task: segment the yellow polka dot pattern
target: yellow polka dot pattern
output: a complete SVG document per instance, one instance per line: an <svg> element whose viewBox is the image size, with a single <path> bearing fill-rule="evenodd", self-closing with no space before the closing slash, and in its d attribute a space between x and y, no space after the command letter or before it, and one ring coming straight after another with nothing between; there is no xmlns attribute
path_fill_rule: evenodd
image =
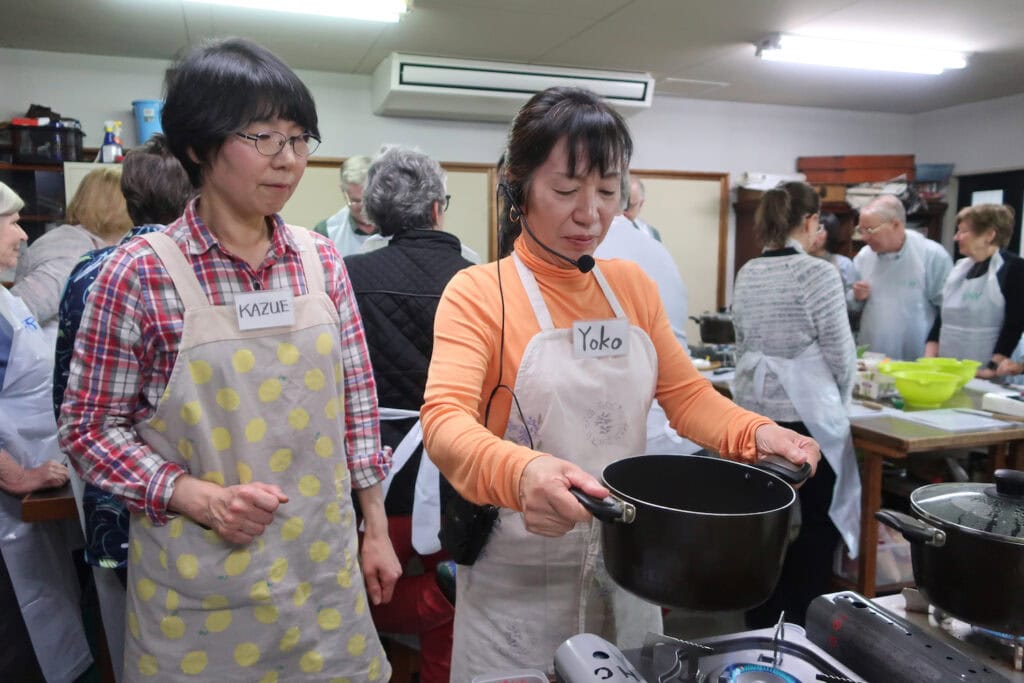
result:
<svg viewBox="0 0 1024 683"><path fill-rule="evenodd" d="M278 344L277 351L277 358L282 364L288 366L295 365L301 357L301 354L298 348L293 344L286 342Z"/></svg>
<svg viewBox="0 0 1024 683"><path fill-rule="evenodd" d="M234 651L234 659L239 666L248 667L255 665L258 661L261 653L256 643L246 642L238 645Z"/></svg>
<svg viewBox="0 0 1024 683"><path fill-rule="evenodd" d="M320 628L325 631L330 631L337 630L341 625L341 616L338 610L331 608L324 608L318 612L317 618L317 622Z"/></svg>
<svg viewBox="0 0 1024 683"><path fill-rule="evenodd" d="M332 524L339 524L341 521L341 515L338 504L337 502L330 502L324 509L325 518Z"/></svg>
<svg viewBox="0 0 1024 683"><path fill-rule="evenodd" d="M331 398L326 403L324 413L327 418L334 421L338 416L340 412L340 401L336 398Z"/></svg>
<svg viewBox="0 0 1024 683"><path fill-rule="evenodd" d="M167 424L165 420L157 418L151 420L150 425L153 429L159 433L165 433L167 430Z"/></svg>
<svg viewBox="0 0 1024 683"><path fill-rule="evenodd" d="M264 624L273 624L278 620L279 614L278 608L272 604L270 605L258 605L252 610L257 621Z"/></svg>
<svg viewBox="0 0 1024 683"><path fill-rule="evenodd" d="M182 438L178 440L177 447L179 453L185 461L190 461L194 454L194 450L193 443L188 439Z"/></svg>
<svg viewBox="0 0 1024 683"><path fill-rule="evenodd" d="M171 640L177 640L183 638L185 631L185 625L183 620L176 616L166 616L161 621L160 628L165 637Z"/></svg>
<svg viewBox="0 0 1024 683"><path fill-rule="evenodd" d="M261 678L260 678L258 683L278 683L279 680L277 671L272 671L267 673Z"/></svg>
<svg viewBox="0 0 1024 683"><path fill-rule="evenodd" d="M220 486L224 486L225 482L224 476L221 472L215 471L211 471L203 474L201 477L202 480L216 484Z"/></svg>
<svg viewBox="0 0 1024 683"><path fill-rule="evenodd" d="M207 655L205 651L198 650L192 651L185 654L181 661L180 666L182 672L189 675L197 675L202 673L206 668L208 661Z"/></svg>
<svg viewBox="0 0 1024 683"><path fill-rule="evenodd" d="M252 469L248 464L241 462L237 462L235 466L239 481L240 484L247 484L253 482L253 473Z"/></svg>
<svg viewBox="0 0 1024 683"><path fill-rule="evenodd" d="M233 412L237 410L241 403L241 399L237 391L231 388L220 388L216 395L216 401L219 406L226 411Z"/></svg>
<svg viewBox="0 0 1024 683"><path fill-rule="evenodd" d="M237 576L243 573L249 565L251 560L251 556L248 550L236 550L230 553L224 563L225 573L229 576Z"/></svg>
<svg viewBox="0 0 1024 683"><path fill-rule="evenodd" d="M318 335L316 342L316 349L318 353L325 356L330 354L334 346L334 342L332 336L325 332Z"/></svg>
<svg viewBox="0 0 1024 683"><path fill-rule="evenodd" d="M133 612L129 612L127 619L129 631L134 638L138 639L140 636L140 629L137 615Z"/></svg>
<svg viewBox="0 0 1024 683"><path fill-rule="evenodd" d="M301 636L300 629L297 627L292 627L286 630L279 643L279 647L282 652L288 652L293 649L298 643Z"/></svg>
<svg viewBox="0 0 1024 683"><path fill-rule="evenodd" d="M302 534L304 527L304 520L300 517L291 517L285 521L281 528L281 536L283 540L288 541L294 540Z"/></svg>
<svg viewBox="0 0 1024 683"><path fill-rule="evenodd" d="M323 658L321 654L315 651L309 651L302 656L300 660L300 667L304 673L317 673L321 671L323 667Z"/></svg>
<svg viewBox="0 0 1024 683"><path fill-rule="evenodd" d="M296 588L293 595L293 603L299 607L303 606L307 601L311 594L311 584L307 582L301 582Z"/></svg>
<svg viewBox="0 0 1024 683"><path fill-rule="evenodd" d="M197 576L199 567L198 558L192 554L181 554L176 561L176 567L179 574L182 578L192 580Z"/></svg>
<svg viewBox="0 0 1024 683"><path fill-rule="evenodd" d="M291 465L293 457L291 449L284 448L276 450L271 456L269 463L271 471L278 473L282 472L288 469Z"/></svg>
<svg viewBox="0 0 1024 683"><path fill-rule="evenodd" d="M327 458L332 456L335 451L334 443L332 439L325 435L319 435L314 442L314 451L320 458Z"/></svg>
<svg viewBox="0 0 1024 683"><path fill-rule="evenodd" d="M319 478L314 475L305 475L299 479L298 486L299 491L303 496L310 497L316 496L320 492L321 484Z"/></svg>
<svg viewBox="0 0 1024 683"><path fill-rule="evenodd" d="M362 655L366 648L366 637L362 634L356 634L351 636L347 644L347 650L349 654L355 657Z"/></svg>
<svg viewBox="0 0 1024 683"><path fill-rule="evenodd" d="M138 665L139 673L147 677L156 675L159 670L156 658L153 655L146 654L139 656Z"/></svg>
<svg viewBox="0 0 1024 683"><path fill-rule="evenodd" d="M261 402L268 403L272 402L278 399L282 391L282 384L277 378L270 378L261 383L257 392L258 397Z"/></svg>
<svg viewBox="0 0 1024 683"><path fill-rule="evenodd" d="M304 429L308 426L310 419L309 412L302 408L296 408L289 411L288 418L289 425L296 431L300 431Z"/></svg>
<svg viewBox="0 0 1024 683"><path fill-rule="evenodd" d="M265 419L261 418L255 418L247 424L245 431L245 435L248 442L253 443L261 441L267 433L267 424Z"/></svg>
<svg viewBox="0 0 1024 683"><path fill-rule="evenodd" d="M181 517L176 517L168 523L168 536L173 539L179 538L183 532L184 522Z"/></svg>
<svg viewBox="0 0 1024 683"><path fill-rule="evenodd" d="M217 451L224 451L229 449L232 444L232 439L230 431L228 429L221 427L216 427L211 432L211 440L212 444Z"/></svg>
<svg viewBox="0 0 1024 683"><path fill-rule="evenodd" d="M208 362L200 360L190 362L188 366L192 381L197 385L203 385L211 380L213 373L212 368Z"/></svg>
<svg viewBox="0 0 1024 683"><path fill-rule="evenodd" d="M284 579L288 569L288 559L280 557L273 561L269 575L269 580L273 583L278 583Z"/></svg>
<svg viewBox="0 0 1024 683"><path fill-rule="evenodd" d="M165 600L165 606L167 610L172 612L177 610L179 605L179 596L177 592L170 588L167 592Z"/></svg>
<svg viewBox="0 0 1024 683"><path fill-rule="evenodd" d="M245 349L241 349L232 354L232 364L236 372L243 374L250 372L255 366L255 356L252 351Z"/></svg>
<svg viewBox="0 0 1024 683"><path fill-rule="evenodd" d="M253 602L265 602L270 600L270 590L269 585L265 580L255 582L250 589L249 596Z"/></svg>
<svg viewBox="0 0 1024 683"><path fill-rule="evenodd" d="M156 589L156 584L151 579L143 578L136 581L136 594L144 601L149 601L155 595Z"/></svg>
<svg viewBox="0 0 1024 683"><path fill-rule="evenodd" d="M209 612L205 620L205 627L208 632L215 633L221 632L227 629L230 625L232 621L232 612L229 610L218 610Z"/></svg>
<svg viewBox="0 0 1024 683"><path fill-rule="evenodd" d="M229 602L226 596L213 594L214 595L209 595L203 598L201 603L204 610L209 610L223 609L228 607Z"/></svg>
<svg viewBox="0 0 1024 683"><path fill-rule="evenodd" d="M180 416L183 422L190 426L196 426L199 422L202 416L202 410L198 401L193 401L184 404L181 408L180 412Z"/></svg>

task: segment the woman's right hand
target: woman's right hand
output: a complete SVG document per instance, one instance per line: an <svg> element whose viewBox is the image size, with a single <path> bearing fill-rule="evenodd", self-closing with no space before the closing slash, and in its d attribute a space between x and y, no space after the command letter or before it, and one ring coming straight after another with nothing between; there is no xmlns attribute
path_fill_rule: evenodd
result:
<svg viewBox="0 0 1024 683"><path fill-rule="evenodd" d="M39 467L33 468L27 471L29 488L27 492L54 488L62 486L68 481L69 476L68 467L63 463L53 460L49 460Z"/></svg>
<svg viewBox="0 0 1024 683"><path fill-rule="evenodd" d="M169 507L173 510L181 512L198 523L210 528L226 541L238 545L248 544L261 535L274 518L275 511L283 503L288 502L288 497L278 486L256 482L223 487L188 475L183 475L176 480Z"/></svg>
<svg viewBox="0 0 1024 683"><path fill-rule="evenodd" d="M520 476L519 499L525 526L528 531L544 536L553 537L561 536L570 531L577 522L588 521L592 516L567 489L574 486L579 488L589 495L602 499L611 494L599 481L571 462L548 455L543 455L530 461Z"/></svg>

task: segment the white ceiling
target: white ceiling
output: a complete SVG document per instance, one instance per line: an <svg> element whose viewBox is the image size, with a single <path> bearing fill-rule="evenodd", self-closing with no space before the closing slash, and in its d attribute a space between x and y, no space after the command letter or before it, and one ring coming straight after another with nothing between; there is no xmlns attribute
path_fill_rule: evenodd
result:
<svg viewBox="0 0 1024 683"><path fill-rule="evenodd" d="M367 74L391 51L522 63L650 72L656 79L655 95L902 113L914 113L1024 92L1024 0L414 0L414 10L395 25L198 5L177 0L0 0L0 47L168 59L185 47L208 37L234 35L249 37L273 50L294 68ZM972 52L967 69L936 76L889 74L764 62L755 58L753 42L774 32L829 34L880 41L894 39Z"/></svg>

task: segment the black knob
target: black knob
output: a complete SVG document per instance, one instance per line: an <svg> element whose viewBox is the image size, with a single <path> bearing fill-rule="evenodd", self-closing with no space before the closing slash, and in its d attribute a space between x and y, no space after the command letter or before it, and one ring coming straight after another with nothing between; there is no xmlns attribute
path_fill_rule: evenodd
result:
<svg viewBox="0 0 1024 683"><path fill-rule="evenodd" d="M997 493L1001 495L1020 498L1024 498L1024 471L1009 469L1000 469L995 471L994 475Z"/></svg>

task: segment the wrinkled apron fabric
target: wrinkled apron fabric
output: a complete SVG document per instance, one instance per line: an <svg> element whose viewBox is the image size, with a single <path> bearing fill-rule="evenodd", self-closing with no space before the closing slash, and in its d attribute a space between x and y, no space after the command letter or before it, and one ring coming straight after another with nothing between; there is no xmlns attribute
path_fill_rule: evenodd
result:
<svg viewBox="0 0 1024 683"><path fill-rule="evenodd" d="M1000 253L996 251L991 258L987 272L980 277L967 279L966 275L975 263L969 258L962 258L953 268L943 290L942 321L939 342L939 356L975 360L984 364L991 360L1005 318L1005 299L996 276L1004 262Z"/></svg>
<svg viewBox="0 0 1024 683"><path fill-rule="evenodd" d="M72 562L71 549L82 546L82 535L77 521L25 522L21 521L21 501L19 497L0 492L0 547L39 666L47 681L71 681L84 672L92 660L81 617L77 576ZM0 315L6 314L13 327L13 340L0 399L0 439L11 456L24 468L38 467L49 460L65 460L57 441L57 428L52 406L53 343L22 301L0 286Z"/></svg>
<svg viewBox="0 0 1024 683"><path fill-rule="evenodd" d="M593 632L624 648L638 647L648 632L662 632L660 608L635 597L616 586L603 568L599 521L579 524L563 537L547 538L526 531L521 514L504 508L488 542L474 566L458 566L451 681L470 681L474 675L529 666L552 673L555 649L565 640L578 632ZM646 442L647 416L657 381L657 352L644 330L630 325L629 354L599 358L575 358L572 346L572 329L556 329L532 272L514 254L513 259L541 329L527 345L516 377L515 391L525 422L513 407L504 438L540 451L571 461L599 479L604 466L618 459L642 453ZM597 266L592 271L617 318L626 317L616 297Z"/></svg>
<svg viewBox="0 0 1024 683"><path fill-rule="evenodd" d="M295 326L239 332L234 306L211 306L182 251L162 232L145 236L171 275L186 310L180 347L168 387L153 417L137 427L140 435L156 452L186 468L192 475L221 485L258 482L278 485L289 497L263 535L247 545L232 545L182 515L159 527L137 513L131 520L125 673L127 680L311 681L316 680L386 681L391 673L372 623L359 564L356 529L344 443L344 403L338 313L324 289L323 269L311 238L303 229L292 229L301 250L308 294L294 298Z"/></svg>
<svg viewBox="0 0 1024 683"><path fill-rule="evenodd" d="M763 399L765 377L768 371L773 373L813 438L818 442L822 454L837 476L829 512L830 519L839 531L851 557L856 558L859 549L861 485L860 477L852 441L847 407L816 341L794 358L790 359L765 355L759 352L747 352L738 360L735 380L737 403L742 406Z"/></svg>

